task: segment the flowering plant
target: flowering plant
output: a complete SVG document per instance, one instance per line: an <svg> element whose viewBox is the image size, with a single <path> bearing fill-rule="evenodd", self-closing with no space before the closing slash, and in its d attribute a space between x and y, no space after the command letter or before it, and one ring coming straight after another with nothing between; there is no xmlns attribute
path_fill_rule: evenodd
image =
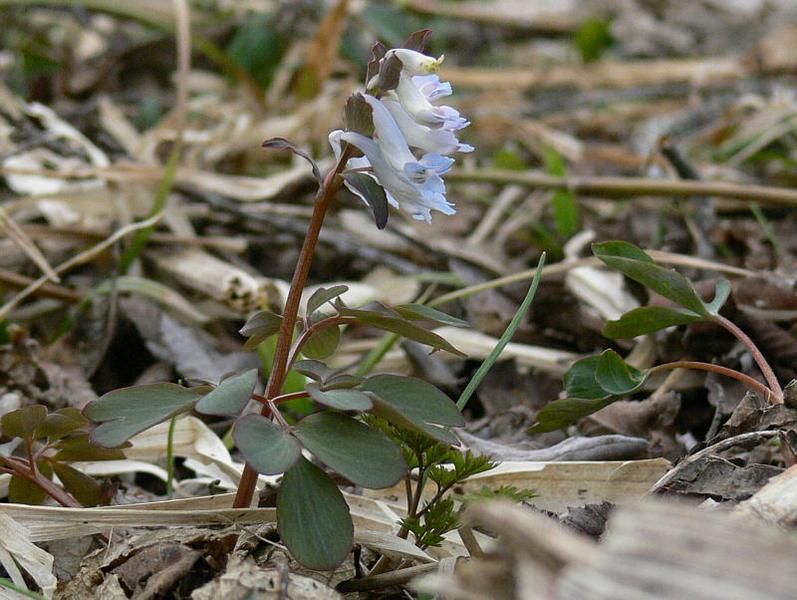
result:
<svg viewBox="0 0 797 600"><path fill-rule="evenodd" d="M409 338L435 349L462 354L441 336L419 325L424 322L466 327L467 323L422 304L347 306L342 299L347 286L320 288L302 303L302 293L328 204L343 184L372 208L378 228L386 226L389 204L407 211L413 218L430 222L432 210L453 215L455 206L447 200L442 176L454 162L449 154L474 150L455 136L469 122L454 109L437 103L452 91L436 74L442 61L421 53L430 32L414 33L403 48L388 50L378 43L368 70L365 93L352 94L345 107L346 129L332 132L329 138L338 161L323 179L313 159L285 139L276 138L263 142L265 147L287 149L309 161L320 186L282 315L263 310L251 315L241 330L249 350L277 334L276 348L263 395L255 393L259 376L255 369L227 378L213 386L188 387L166 383L113 390L85 408L83 414L96 424L89 437L94 444L108 448L119 448L135 434L194 409L203 414L237 416L232 432L237 447L246 461L233 506L247 509L253 500L258 474L283 475L277 498L277 522L281 538L298 561L314 569L332 569L346 557L353 544L353 525L346 499L319 462L358 487L386 488L405 478L407 490L413 490L408 467L420 459L427 468L447 461L454 466L453 475L442 471L432 478L445 491L461 478L489 467L489 461L442 450L458 443L450 428L464 424L458 406L444 393L423 380L388 374L360 377L332 369L323 362L338 346L341 326L359 323ZM419 505L425 477L421 477L414 494L408 495L408 516L399 534L416 533L416 544L432 544L453 522L452 511L437 500L423 508ZM319 410L292 424L280 413L280 403L303 397L312 399ZM308 378L302 392L285 393L283 387L292 370ZM252 399L260 405L256 413L245 410ZM436 537L422 533L434 529Z"/></svg>

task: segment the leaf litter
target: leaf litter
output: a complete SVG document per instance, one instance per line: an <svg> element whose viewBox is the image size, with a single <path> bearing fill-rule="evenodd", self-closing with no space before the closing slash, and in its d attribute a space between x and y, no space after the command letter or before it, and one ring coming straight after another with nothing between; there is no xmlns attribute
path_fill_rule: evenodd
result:
<svg viewBox="0 0 797 600"><path fill-rule="evenodd" d="M421 549L395 535L406 508L402 486L367 491L337 480L354 522L355 551L332 576L302 569L284 549L276 528L273 501L280 479L261 475L261 508L231 509L231 495L244 464L226 435L233 422L223 414L178 417L171 446L176 499L166 500L168 422L136 435L123 460L71 462L107 485L115 506L89 509L3 505L2 564L9 582L49 597L337 597L336 584L357 577L385 596L425 571L424 590L491 598L629 597L654 581L672 597L713 598L703 570L721 564L718 589L729 596L779 597L795 583L785 568L768 579L752 570L784 558L790 540L759 521L794 528L794 401L775 406L716 375L651 376L618 402L548 433L528 433L543 408L562 395L562 377L575 361L610 347L639 370L683 357L728 366L758 378L757 367L734 339L698 322L623 341L603 337L604 325L635 307L664 306L663 301L589 255L588 241L627 240L687 277L702 297L721 276L731 279L731 297L721 313L741 327L765 353L783 385L795 377L795 255L793 178L795 15L788 4L692 2L669 0L656 9L643 2L548 6L541 2L494 2L320 3L316 12L265 2L189 5L196 33L189 71L177 69L170 23L180 22L179 4L135 1L57 8L5 2L0 91L0 208L6 226L0 242L0 413L32 404L81 408L104 393L138 383L220 379L270 362L269 349L247 355L237 331L254 309L280 310L313 201L313 174L301 157L259 150L265 139L286 138L329 168L326 134L341 123L343 101L357 86L373 39L396 45L412 31L432 24L436 56L446 52L446 76L462 91L456 106L474 119L464 139L479 149L449 176L448 193L459 213L428 226L394 215L377 236L352 195L341 195L324 230L307 294L346 282L346 304L418 302L420 297L469 326L433 329L468 358L395 346L376 360L375 371L407 374L441 383L455 397L494 347L519 305L543 250L548 256L536 299L501 358L466 409L460 444L502 462L498 468L473 476L458 494L511 486L536 492L519 509L474 504L460 531L447 534L440 546ZM347 327L330 367L348 373L381 342L372 328ZM657 573L642 538L661 536L675 554L699 539L707 548ZM56 586L59 541L92 534L81 568ZM119 272L127 235L157 224L133 273ZM148 214L175 145L180 151L163 212ZM650 503L625 508L649 493L703 502L701 508ZM378 554L399 560L395 572L363 577ZM558 528L556 520L586 533L609 531L597 545ZM730 530L743 521L739 553L722 548ZM717 535L688 530L697 519ZM7 493L10 475L1 474L0 492ZM685 573L695 587L676 588ZM467 581L484 581L484 596Z"/></svg>

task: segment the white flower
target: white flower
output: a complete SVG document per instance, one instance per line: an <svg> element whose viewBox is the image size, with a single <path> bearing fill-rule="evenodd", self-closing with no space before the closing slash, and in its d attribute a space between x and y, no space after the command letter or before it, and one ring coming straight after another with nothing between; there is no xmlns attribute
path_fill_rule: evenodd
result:
<svg viewBox="0 0 797 600"><path fill-rule="evenodd" d="M385 107L389 110L407 142L411 146L427 152L432 152L445 155L457 152L471 152L475 149L467 144L459 142L454 133L447 129L434 129L416 122L406 111L395 97L386 97L382 101Z"/></svg>
<svg viewBox="0 0 797 600"><path fill-rule="evenodd" d="M459 112L448 106L434 106L415 83L412 77L402 71L399 78L398 86L394 92L400 103L415 121L423 125L434 128L441 128L455 131L463 128L471 124L466 119L460 116Z"/></svg>
<svg viewBox="0 0 797 600"><path fill-rule="evenodd" d="M402 62L402 71L410 75L424 75L437 73L444 59L444 54L436 59L416 51L404 48L390 49L385 55L384 60L393 54Z"/></svg>
<svg viewBox="0 0 797 600"><path fill-rule="evenodd" d="M409 163L400 170L388 161L379 145L372 139L355 132L345 132L338 130L330 133L330 142L338 158L341 152L340 141L348 142L362 151L366 157L351 159L347 162L347 169L372 168L372 175L385 190L388 202L395 207L405 209L414 219L431 222L431 211L435 210L450 215L455 213L454 206L445 199L445 184L434 169L422 165L423 177L417 177L421 172L408 167ZM347 185L348 189L367 202L361 194Z"/></svg>
<svg viewBox="0 0 797 600"><path fill-rule="evenodd" d="M430 102L434 102L438 99L452 94L452 88L450 82L441 82L438 75L433 74L431 75L413 76L412 81Z"/></svg>

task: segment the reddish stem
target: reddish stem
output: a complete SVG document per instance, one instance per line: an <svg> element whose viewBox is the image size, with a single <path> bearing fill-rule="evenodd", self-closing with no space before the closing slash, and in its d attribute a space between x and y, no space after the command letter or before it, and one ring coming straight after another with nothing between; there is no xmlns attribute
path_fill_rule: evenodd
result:
<svg viewBox="0 0 797 600"><path fill-rule="evenodd" d="M286 301L271 370L265 394L266 401L271 401L280 394L287 374L291 343L303 289L305 285L320 232L328 206L340 185L338 175L345 165L352 152L351 146L347 146L342 153L335 168L327 174L317 196L309 226L297 262ZM241 477L232 508L246 508L250 506L256 486L257 473L247 461ZM267 404L260 410L263 417L271 414Z"/></svg>
<svg viewBox="0 0 797 600"><path fill-rule="evenodd" d="M700 370L713 372L738 380L759 393L772 402L776 403L772 397L774 392L769 388L753 378L741 372L722 366L709 363L694 361L676 361L652 367L649 371L651 373L682 368ZM781 398L780 402L784 401Z"/></svg>
<svg viewBox="0 0 797 600"><path fill-rule="evenodd" d="M784 401L782 389L772 369L761 352L749 336L734 323L728 319L720 315L714 315L713 320L731 333L748 349L763 375L774 397L770 398L773 404L782 404Z"/></svg>
<svg viewBox="0 0 797 600"><path fill-rule="evenodd" d="M13 474L29 481L40 488L48 495L64 507L78 508L83 507L73 496L55 484L32 467L30 462L24 459L13 457L5 457L3 460L13 472Z"/></svg>
<svg viewBox="0 0 797 600"><path fill-rule="evenodd" d="M320 331L329 327L350 324L356 322L356 318L352 317L345 317L338 315L334 315L320 321L310 326L300 335L291 351L287 367L288 372L299 357L302 348L311 337Z"/></svg>

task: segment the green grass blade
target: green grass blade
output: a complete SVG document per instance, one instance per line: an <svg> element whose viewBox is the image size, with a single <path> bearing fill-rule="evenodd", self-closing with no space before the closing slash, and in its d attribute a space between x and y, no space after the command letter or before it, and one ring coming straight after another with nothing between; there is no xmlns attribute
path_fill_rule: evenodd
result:
<svg viewBox="0 0 797 600"><path fill-rule="evenodd" d="M465 406L501 353L514 335L520 324L530 307L536 292L542 273L545 260L544 252L540 259L533 279L527 294L513 318L496 345L471 379L457 401L457 407L462 411Z"/></svg>

